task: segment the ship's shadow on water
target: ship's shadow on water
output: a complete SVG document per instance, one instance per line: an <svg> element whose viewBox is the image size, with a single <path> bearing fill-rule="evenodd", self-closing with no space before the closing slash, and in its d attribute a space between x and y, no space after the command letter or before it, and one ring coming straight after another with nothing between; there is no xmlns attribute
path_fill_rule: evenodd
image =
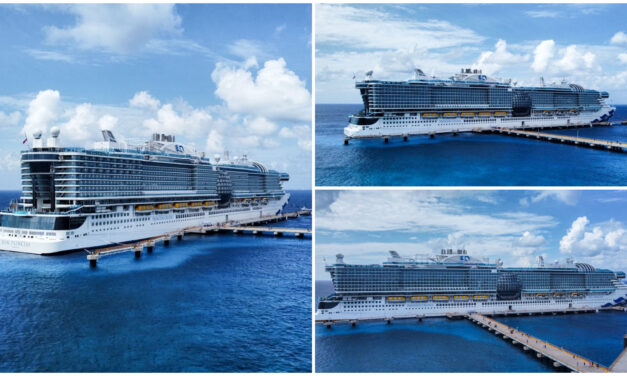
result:
<svg viewBox="0 0 627 376"><path fill-rule="evenodd" d="M4 372L278 372L309 372L311 368L311 240L282 237L221 234L204 236L186 236L182 242L172 241L169 247L158 245L152 254L143 253L140 259L135 260L132 252L102 258L96 269L91 269L83 252L48 257L0 252L0 280L4 281L0 294L0 370ZM311 207L311 191L292 192L292 205ZM311 217L302 217L282 225L311 228Z"/></svg>
<svg viewBox="0 0 627 376"><path fill-rule="evenodd" d="M564 368L556 369L549 361L537 359L533 351L524 352L521 348L466 320L450 320L442 318L427 318L419 322L415 320L394 320L390 326L381 321L359 322L355 328L348 324L337 324L328 329L324 325L316 324L316 372L556 372L566 372ZM616 312L603 312L596 314L496 318L501 322L515 327L609 367L622 350L622 334L627 327L627 314Z"/></svg>
<svg viewBox="0 0 627 376"><path fill-rule="evenodd" d="M390 138L387 144L380 138L372 139L350 140L349 145L343 145L343 129L347 124L348 115L362 110L360 105L316 105L316 184L320 186L488 186L623 186L627 181L626 154L543 141L493 134L478 134L464 133L456 135L412 136L405 142L399 137ZM627 126L618 126L557 130L549 132L616 141L627 141ZM627 106L619 105L612 121L627 120Z"/></svg>

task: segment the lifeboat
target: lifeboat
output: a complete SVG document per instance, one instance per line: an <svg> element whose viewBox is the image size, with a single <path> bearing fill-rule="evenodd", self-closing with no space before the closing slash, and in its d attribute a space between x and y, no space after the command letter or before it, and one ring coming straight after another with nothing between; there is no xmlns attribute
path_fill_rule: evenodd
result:
<svg viewBox="0 0 627 376"><path fill-rule="evenodd" d="M487 117L492 116L492 113L490 112L480 112L479 111L478 116L483 117Z"/></svg>
<svg viewBox="0 0 627 376"><path fill-rule="evenodd" d="M411 299L411 301L417 302L426 301L428 300L428 296L412 296Z"/></svg>
<svg viewBox="0 0 627 376"><path fill-rule="evenodd" d="M443 117L448 118L452 118L457 117L457 113L455 112L445 112L444 114L443 112Z"/></svg>
<svg viewBox="0 0 627 376"><path fill-rule="evenodd" d="M461 115L461 117L474 117L475 113L471 112L462 112Z"/></svg>
<svg viewBox="0 0 627 376"><path fill-rule="evenodd" d="M155 209L154 205L149 205L149 204L147 205L137 205L135 208L136 211L141 212L149 212Z"/></svg>
<svg viewBox="0 0 627 376"><path fill-rule="evenodd" d="M407 299L403 296L388 296L387 299L388 302L403 302Z"/></svg>
<svg viewBox="0 0 627 376"><path fill-rule="evenodd" d="M177 210L183 210L188 207L188 203L175 203L174 205L174 209Z"/></svg>
<svg viewBox="0 0 627 376"><path fill-rule="evenodd" d="M548 298L548 295L545 293L538 293L537 292L536 297L544 299Z"/></svg>
<svg viewBox="0 0 627 376"><path fill-rule="evenodd" d="M159 204L156 206L157 210L162 211L166 211L171 209L172 208L172 204L168 203L163 203L165 204Z"/></svg>
<svg viewBox="0 0 627 376"><path fill-rule="evenodd" d="M436 118L438 117L438 113L423 113L422 116L424 118Z"/></svg>
<svg viewBox="0 0 627 376"><path fill-rule="evenodd" d="M193 202L188 206L195 207L199 207L203 205L203 203L201 202Z"/></svg>
<svg viewBox="0 0 627 376"><path fill-rule="evenodd" d="M488 298L488 296L486 295L474 295L473 298L475 300L487 300Z"/></svg>
<svg viewBox="0 0 627 376"><path fill-rule="evenodd" d="M464 301L469 299L469 296L461 295L457 295L452 298L455 300L460 301Z"/></svg>
<svg viewBox="0 0 627 376"><path fill-rule="evenodd" d="M505 112L500 111L502 112L494 112L494 116L497 117L503 117L507 115L507 113Z"/></svg>
<svg viewBox="0 0 627 376"><path fill-rule="evenodd" d="M433 295L433 300L436 301L445 301L449 300L449 297L445 295L435 295L434 297Z"/></svg>

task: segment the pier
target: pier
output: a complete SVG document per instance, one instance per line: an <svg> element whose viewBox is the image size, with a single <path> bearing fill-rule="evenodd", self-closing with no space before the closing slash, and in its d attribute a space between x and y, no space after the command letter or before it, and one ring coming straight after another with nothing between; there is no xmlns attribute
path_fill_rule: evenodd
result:
<svg viewBox="0 0 627 376"><path fill-rule="evenodd" d="M154 248L158 243L163 242L163 246L169 246L171 240L175 238L181 242L185 234L208 234L228 231L235 234L247 232L257 235L265 233L271 233L278 237L284 234L292 234L300 238L304 238L306 234L312 234L312 229L259 226L271 223L311 215L311 209L302 209L295 212L280 213L273 215L262 216L242 221L230 221L222 224L206 226L194 226L174 231L158 236L130 243L118 244L92 250L86 250L87 254L87 259L91 267L96 267L99 259L103 257L121 253L130 252L134 253L135 258L140 258L145 248L148 253L152 253Z"/></svg>
<svg viewBox="0 0 627 376"><path fill-rule="evenodd" d="M615 372L626 373L627 371L627 334L626 334L623 339L624 345L624 349L622 352L613 363L609 368L610 372Z"/></svg>
<svg viewBox="0 0 627 376"><path fill-rule="evenodd" d="M477 130L474 132L479 133L488 132L519 137L532 138L544 141L567 144L584 147L607 150L617 152L623 152L627 151L627 143L615 141L605 140L556 134L529 130L525 130L506 128L492 128L494 129Z"/></svg>
<svg viewBox="0 0 627 376"><path fill-rule="evenodd" d="M515 345L520 345L523 351L534 351L538 359L545 358L549 359L555 368L565 367L574 372L591 372L595 373L604 372L609 372L609 369L560 347L555 346L550 343L508 326L488 317L476 313L472 313L466 317L472 322L490 331ZM627 358L624 362L627 363Z"/></svg>

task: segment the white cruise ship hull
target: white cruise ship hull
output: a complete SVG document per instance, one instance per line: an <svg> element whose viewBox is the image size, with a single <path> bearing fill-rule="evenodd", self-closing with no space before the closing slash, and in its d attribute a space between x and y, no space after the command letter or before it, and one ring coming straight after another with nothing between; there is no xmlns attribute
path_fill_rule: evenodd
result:
<svg viewBox="0 0 627 376"><path fill-rule="evenodd" d="M596 309L622 302L627 299L627 285L620 285L612 294L589 295L583 298L541 299L525 299L508 301L504 300L476 301L470 300L466 301L442 302L387 302L382 299L374 300L370 297L365 300L350 300L342 301L332 309L317 310L315 317L316 321L379 320L391 318L441 317L451 313L455 315L472 313L491 314L507 312L512 313L522 313L566 310L571 309Z"/></svg>
<svg viewBox="0 0 627 376"><path fill-rule="evenodd" d="M115 217L104 220L93 218L101 213L91 215L80 228L70 231L44 231L14 228L0 228L0 250L43 255L102 247L109 245L135 241L162 235L195 226L204 225L215 225L227 222L249 220L263 216L276 214L282 209L289 199L289 193L277 200L270 201L267 205L255 207L234 207L223 209L214 209L207 211L200 208L194 211L189 209L177 212L173 210L164 213L154 212L147 214L138 214L132 210L124 212L120 211L111 213L127 213L127 216Z"/></svg>
<svg viewBox="0 0 627 376"><path fill-rule="evenodd" d="M576 115L552 116L512 117L460 118L448 118L426 119L419 116L389 116L383 117L373 124L369 125L361 125L349 124L344 130L344 134L349 138L362 138L385 137L451 133L470 132L476 130L499 128L529 128L574 127L584 126L596 121L604 121L613 115L615 108L605 105L597 112L583 112Z"/></svg>

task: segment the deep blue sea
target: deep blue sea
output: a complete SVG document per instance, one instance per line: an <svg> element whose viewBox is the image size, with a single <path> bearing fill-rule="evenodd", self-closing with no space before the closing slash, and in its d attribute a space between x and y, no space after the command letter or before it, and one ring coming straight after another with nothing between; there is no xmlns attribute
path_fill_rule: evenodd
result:
<svg viewBox="0 0 627 376"><path fill-rule="evenodd" d="M618 153L502 135L462 133L456 136L441 135L431 139L427 136L412 136L407 143L400 138L391 138L388 145L380 139L351 140L348 146L343 145L343 129L347 124L348 115L362 110L363 105L340 105L318 104L316 108L316 186L622 186L627 185L627 155ZM618 126L549 131L602 139L627 141L627 126ZM627 106L619 105L612 121L627 120Z"/></svg>
<svg viewBox="0 0 627 376"><path fill-rule="evenodd" d="M90 269L84 253L55 256L42 256L0 252L0 372L229 372L233 371L306 372L311 371L311 240L282 237L221 234L208 236L186 236L182 242L173 241L169 247L157 246L151 256L144 253L138 261L129 253L102 258L96 269ZM311 206L311 191L293 191L288 210ZM311 217L302 217L279 225L311 228ZM10 200L19 196L19 192L0 192L0 207L7 207Z"/></svg>
<svg viewBox="0 0 627 376"><path fill-rule="evenodd" d="M554 372L555 368L549 363L538 360L534 354L526 352L466 320L448 320L444 318L429 318L419 322L415 320L396 320L390 325L380 322L361 322L354 328L347 324L337 324L330 329L318 324L315 330L315 366L317 372ZM608 367L623 350L623 337L627 332L627 313L605 312L591 314L497 318L501 322L558 345ZM329 281L316 281L316 296L323 296L333 292Z"/></svg>

